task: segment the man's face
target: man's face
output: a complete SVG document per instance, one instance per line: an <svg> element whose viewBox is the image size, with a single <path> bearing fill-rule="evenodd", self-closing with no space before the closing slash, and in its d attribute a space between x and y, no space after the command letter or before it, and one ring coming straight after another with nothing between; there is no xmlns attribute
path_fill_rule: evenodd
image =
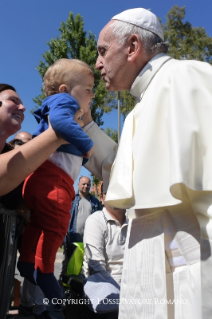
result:
<svg viewBox="0 0 212 319"><path fill-rule="evenodd" d="M109 22L103 29L100 34L97 46L99 56L98 57L96 63L96 69L100 70L103 80L105 81L107 90L112 91L121 91L130 89L126 84L126 79L127 73L126 75L127 52L127 47L125 43L119 45L117 38L112 34L111 27L111 22Z"/></svg>
<svg viewBox="0 0 212 319"><path fill-rule="evenodd" d="M88 195L90 190L91 185L90 180L90 179L86 177L82 177L79 182L78 186L79 192L83 194L84 195Z"/></svg>

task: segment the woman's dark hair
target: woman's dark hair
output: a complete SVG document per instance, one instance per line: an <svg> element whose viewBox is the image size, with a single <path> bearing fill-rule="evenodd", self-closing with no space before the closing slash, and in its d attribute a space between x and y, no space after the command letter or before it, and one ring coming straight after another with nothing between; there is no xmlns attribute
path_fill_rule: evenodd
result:
<svg viewBox="0 0 212 319"><path fill-rule="evenodd" d="M12 86L8 84L6 84L0 83L0 93L6 90L11 90L16 92L16 89Z"/></svg>
<svg viewBox="0 0 212 319"><path fill-rule="evenodd" d="M5 153L14 149L14 146L10 145L9 143L5 143L5 145L3 149L0 154L1 154Z"/></svg>

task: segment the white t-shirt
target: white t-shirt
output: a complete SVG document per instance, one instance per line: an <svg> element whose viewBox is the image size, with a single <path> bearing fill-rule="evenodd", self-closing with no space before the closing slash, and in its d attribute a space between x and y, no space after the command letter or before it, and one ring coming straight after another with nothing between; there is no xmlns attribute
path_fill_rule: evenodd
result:
<svg viewBox="0 0 212 319"><path fill-rule="evenodd" d="M84 244L85 250L83 268L83 272L86 278L90 275L95 272L100 272L106 279L109 275L113 277L120 286L121 280L126 237L128 224L126 218L122 226L121 226L119 222L110 215L104 207L102 211L98 211L89 216L86 221L84 235Z"/></svg>

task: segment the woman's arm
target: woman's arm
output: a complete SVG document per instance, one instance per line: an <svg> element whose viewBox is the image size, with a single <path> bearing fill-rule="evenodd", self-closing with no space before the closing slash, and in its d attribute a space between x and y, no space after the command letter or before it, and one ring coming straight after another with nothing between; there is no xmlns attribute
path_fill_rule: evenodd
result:
<svg viewBox="0 0 212 319"><path fill-rule="evenodd" d="M9 152L0 155L0 196L2 196L13 190L16 187L30 174L34 171L58 148L63 144L67 144L67 142L62 138L54 132L49 122L49 128L44 132L32 140L25 144ZM80 118L84 112L80 108L75 114L74 120L82 127L84 123Z"/></svg>
<svg viewBox="0 0 212 319"><path fill-rule="evenodd" d="M6 194L12 190L20 184L26 177L40 166L59 146L65 143L63 139L57 135L51 127L49 129L37 137L25 144L9 152L0 155L0 196Z"/></svg>

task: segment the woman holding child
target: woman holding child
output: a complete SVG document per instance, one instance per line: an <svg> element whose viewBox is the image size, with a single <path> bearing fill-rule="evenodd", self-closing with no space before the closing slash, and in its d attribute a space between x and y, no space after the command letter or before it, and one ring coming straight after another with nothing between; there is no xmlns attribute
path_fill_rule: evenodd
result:
<svg viewBox="0 0 212 319"><path fill-rule="evenodd" d="M59 136L55 132L50 126L45 132L36 138L20 147L9 152L0 155L0 196L8 193L21 183L25 178L37 168L59 147L66 142ZM0 151L3 150L5 143L8 138L19 130L24 119L25 108L21 100L14 87L6 84L0 84ZM79 112L77 116L81 116Z"/></svg>
<svg viewBox="0 0 212 319"><path fill-rule="evenodd" d="M63 144L67 144L67 136L60 137L50 126L45 124L45 129L41 129L37 137L16 149L0 155L1 166L0 167L0 196L8 193L16 187L33 172L36 172L37 168L44 162ZM14 134L19 130L24 119L24 114L25 108L21 100L14 87L6 84L0 84L0 151L2 151L8 137ZM19 263L19 267L21 274L36 284L37 280L34 281L34 274L38 273L42 275L39 277L42 288L49 299L62 297L61 289L55 281L52 266L54 263L54 256L52 256L50 269L45 264L46 260L43 261L43 269L39 269L35 271L34 266L35 260L25 261L25 256ZM93 96L93 77L92 70L86 66L90 73L90 79L89 83L84 83L85 81L80 76L77 82L75 77L73 85L73 95L79 99L79 105L73 97L75 109L72 113L72 122L76 120L75 124L80 129L80 125L83 125L82 121L77 119L84 113L80 108L86 104L87 112L90 106ZM83 131L81 135L85 134L90 143L88 147L84 144L81 148L81 157L89 158L92 155L93 143ZM70 216L70 208L69 206L66 213L67 225L63 225L63 234L60 234L61 240L54 245L54 250L55 254L65 235L67 230ZM64 94L71 96L70 85L64 81L61 84L57 95ZM57 171L57 165L52 161L49 166L52 167ZM41 226L39 236L36 234L38 242L43 231ZM58 198L54 198L54 201L50 202L50 206L55 204ZM36 252L36 245L33 252L35 258ZM49 248L51 251L51 242L49 241ZM62 222L62 213L60 217L60 222ZM43 318L52 318L49 315ZM57 228L53 233L57 234ZM42 247L40 251L42 259ZM69 134L71 137L72 133L70 130ZM32 217L33 221L37 218ZM83 83L81 86L81 79ZM33 237L33 244L35 242ZM60 227L60 224L56 226ZM41 258L40 264L42 264Z"/></svg>

